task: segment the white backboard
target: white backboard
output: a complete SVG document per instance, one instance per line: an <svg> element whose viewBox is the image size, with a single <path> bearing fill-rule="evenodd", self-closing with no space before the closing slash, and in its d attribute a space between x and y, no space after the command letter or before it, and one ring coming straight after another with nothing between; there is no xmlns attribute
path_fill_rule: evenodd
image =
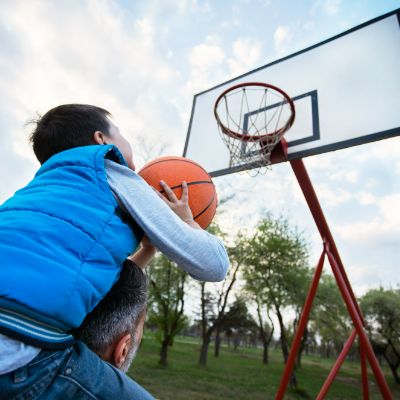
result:
<svg viewBox="0 0 400 400"><path fill-rule="evenodd" d="M392 12L358 26L332 38L252 71L196 95L195 96L183 155L201 164L214 177L250 168L245 164L233 168L229 168L229 153L221 138L213 112L215 101L222 92L233 85L243 82L264 82L280 87L293 99L296 109L296 119L291 129L286 133L285 138L288 143L288 156L290 160L400 135L400 9Z"/></svg>

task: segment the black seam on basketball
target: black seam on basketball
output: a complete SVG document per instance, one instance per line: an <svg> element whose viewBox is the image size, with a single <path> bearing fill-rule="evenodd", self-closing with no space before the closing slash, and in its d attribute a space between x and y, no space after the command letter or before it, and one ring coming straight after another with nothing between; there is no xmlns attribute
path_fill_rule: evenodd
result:
<svg viewBox="0 0 400 400"><path fill-rule="evenodd" d="M210 206L211 206L214 201L215 197L215 195L213 195L211 202L206 206L207 207L203 209L200 213L193 217L194 220L199 217L207 211ZM214 214L215 216L215 213Z"/></svg>
<svg viewBox="0 0 400 400"><path fill-rule="evenodd" d="M212 181L196 181L187 183L187 184L188 187L193 185L200 184L210 184L214 185ZM180 184L172 187L169 187L173 190L179 188L180 188L183 186ZM166 192L163 189L159 192L162 194Z"/></svg>
<svg viewBox="0 0 400 400"><path fill-rule="evenodd" d="M208 175L210 174L203 168L203 167L191 160L185 159L181 159L177 158L179 159L172 159L160 160L149 165L150 166L145 167L139 171L140 175L142 173L150 167L151 167L160 163L171 161L186 162L194 165L198 167L202 170Z"/></svg>

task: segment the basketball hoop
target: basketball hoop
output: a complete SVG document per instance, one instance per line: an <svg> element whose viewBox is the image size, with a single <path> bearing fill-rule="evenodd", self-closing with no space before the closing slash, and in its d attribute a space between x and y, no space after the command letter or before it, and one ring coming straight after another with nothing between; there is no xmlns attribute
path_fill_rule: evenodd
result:
<svg viewBox="0 0 400 400"><path fill-rule="evenodd" d="M277 87L269 84L256 82L248 82L235 85L223 92L215 102L214 114L218 124L221 136L230 153L230 167L251 164L252 168L260 169L271 164L271 152L278 144L287 130L292 126L295 118L295 108L292 100L284 91Z"/></svg>

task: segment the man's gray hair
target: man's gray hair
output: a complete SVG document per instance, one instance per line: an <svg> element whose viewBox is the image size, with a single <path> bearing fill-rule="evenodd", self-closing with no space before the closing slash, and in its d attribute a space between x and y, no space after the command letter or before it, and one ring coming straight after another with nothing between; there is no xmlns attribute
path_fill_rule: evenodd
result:
<svg viewBox="0 0 400 400"><path fill-rule="evenodd" d="M80 327L72 332L76 338L82 341L93 351L101 354L105 352L108 347L124 334L131 333L133 337L139 321L146 309L147 301L147 278L143 270L130 260L126 259L123 265L119 278L108 293L86 317Z"/></svg>

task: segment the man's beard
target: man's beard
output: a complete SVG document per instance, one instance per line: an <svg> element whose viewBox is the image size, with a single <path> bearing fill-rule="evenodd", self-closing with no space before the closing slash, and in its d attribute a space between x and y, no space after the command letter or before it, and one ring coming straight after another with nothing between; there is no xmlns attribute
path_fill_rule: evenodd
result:
<svg viewBox="0 0 400 400"><path fill-rule="evenodd" d="M128 372L129 369L131 364L136 356L139 345L133 340L130 348L124 362L123 363L120 368L123 372Z"/></svg>

